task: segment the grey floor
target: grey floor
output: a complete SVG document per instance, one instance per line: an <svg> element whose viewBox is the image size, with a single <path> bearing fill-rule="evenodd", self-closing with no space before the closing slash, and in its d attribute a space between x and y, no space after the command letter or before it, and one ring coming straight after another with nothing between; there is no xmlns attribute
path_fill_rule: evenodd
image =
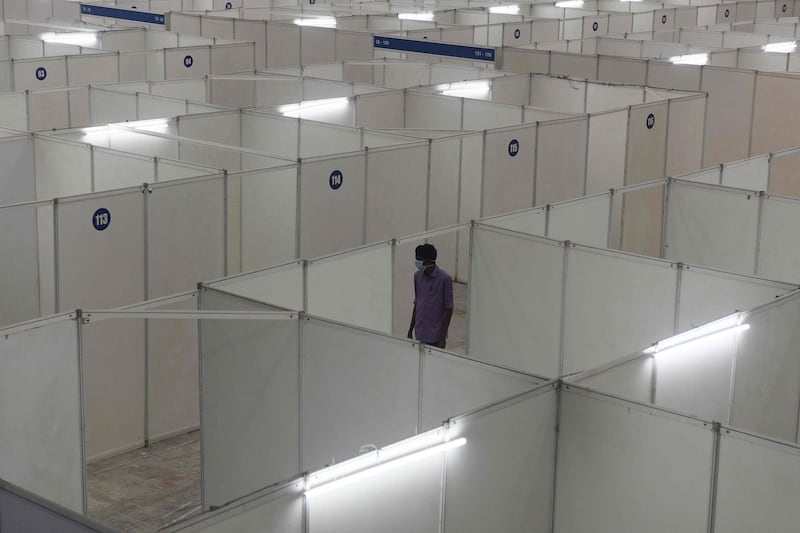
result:
<svg viewBox="0 0 800 533"><path fill-rule="evenodd" d="M139 449L93 463L88 466L89 517L94 519L122 532L154 532L200 512L200 475L199 430L156 443L146 448ZM455 308L451 324L447 349L457 353L463 353L466 334L466 310L467 284L454 283Z"/></svg>

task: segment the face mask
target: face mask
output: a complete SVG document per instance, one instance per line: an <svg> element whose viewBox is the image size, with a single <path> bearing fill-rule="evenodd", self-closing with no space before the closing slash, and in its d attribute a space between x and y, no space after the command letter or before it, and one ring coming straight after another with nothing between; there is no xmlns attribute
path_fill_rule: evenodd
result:
<svg viewBox="0 0 800 533"><path fill-rule="evenodd" d="M415 265L418 271L420 271L424 270L425 267L422 260L415 260Z"/></svg>

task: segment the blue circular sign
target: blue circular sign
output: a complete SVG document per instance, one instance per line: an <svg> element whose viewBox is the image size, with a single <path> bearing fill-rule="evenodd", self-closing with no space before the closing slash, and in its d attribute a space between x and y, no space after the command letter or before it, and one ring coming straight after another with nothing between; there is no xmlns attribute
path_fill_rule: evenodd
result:
<svg viewBox="0 0 800 533"><path fill-rule="evenodd" d="M649 114L646 121L646 125L647 129L651 129L654 127L655 123L655 117L653 113Z"/></svg>
<svg viewBox="0 0 800 533"><path fill-rule="evenodd" d="M509 156L514 157L519 153L519 147L520 149L519 143L517 139L512 139L509 143L508 148L508 152Z"/></svg>
<svg viewBox="0 0 800 533"><path fill-rule="evenodd" d="M95 230L100 231L104 231L110 225L111 219L110 211L105 208L100 208L94 212L92 219L92 224Z"/></svg>
<svg viewBox="0 0 800 533"><path fill-rule="evenodd" d="M782 7L782 12L785 13L786 13L787 9L787 4L783 4Z"/></svg>
<svg viewBox="0 0 800 533"><path fill-rule="evenodd" d="M185 67L187 68L191 68L193 64L193 58L191 55L187 55L186 57L185 55L183 62Z"/></svg>
<svg viewBox="0 0 800 533"><path fill-rule="evenodd" d="M519 39L521 35L521 33L520 29L515 29L514 34L515 39Z"/></svg>
<svg viewBox="0 0 800 533"><path fill-rule="evenodd" d="M334 170L329 177L329 185L331 189L336 190L342 186L343 182L343 173L339 170Z"/></svg>
<svg viewBox="0 0 800 533"><path fill-rule="evenodd" d="M661 20L662 24L666 24L667 20L667 16L666 15L662 15Z"/></svg>
<svg viewBox="0 0 800 533"><path fill-rule="evenodd" d="M599 27L599 24L596 20L592 25L592 27L593 31L597 31Z"/></svg>
<svg viewBox="0 0 800 533"><path fill-rule="evenodd" d="M227 2L225 5L225 9L232 9L232 4L231 2Z"/></svg>
<svg viewBox="0 0 800 533"><path fill-rule="evenodd" d="M314 5L316 1L316 0L309 0L309 4Z"/></svg>
<svg viewBox="0 0 800 533"><path fill-rule="evenodd" d="M724 12L724 17L727 18L728 18L730 14L730 10L728 9L727 8Z"/></svg>
<svg viewBox="0 0 800 533"><path fill-rule="evenodd" d="M43 80L47 77L47 70L43 67L38 67L35 72L35 76L38 80L42 81Z"/></svg>

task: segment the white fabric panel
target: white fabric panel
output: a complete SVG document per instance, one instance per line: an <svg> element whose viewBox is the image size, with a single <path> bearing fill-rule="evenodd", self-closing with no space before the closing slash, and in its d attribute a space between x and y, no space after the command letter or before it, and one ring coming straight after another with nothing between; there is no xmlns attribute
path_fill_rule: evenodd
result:
<svg viewBox="0 0 800 533"><path fill-rule="evenodd" d="M398 236L416 233L426 229L426 198L428 186L428 145L423 145L410 148L393 148L367 152L367 166L368 174L366 186L366 242L373 242Z"/></svg>
<svg viewBox="0 0 800 533"><path fill-rule="evenodd" d="M586 152L588 129L588 118L540 123L537 134L537 148L535 198L535 206L581 197L584 193L586 172Z"/></svg>
<svg viewBox="0 0 800 533"><path fill-rule="evenodd" d="M756 88L756 95L753 114L752 141L750 152L753 155L761 154L780 149L800 145L800 137L790 110L796 109L799 104L795 78L775 74L759 73Z"/></svg>
<svg viewBox="0 0 800 533"><path fill-rule="evenodd" d="M722 162L748 158L748 144L750 136L751 118L749 110L753 105L753 94L756 74L754 72L719 69L704 66L701 90L709 93L707 104L707 119L704 146L703 166L708 166ZM734 114L729 113L731 109L741 110Z"/></svg>
<svg viewBox="0 0 800 533"><path fill-rule="evenodd" d="M209 16L202 17L202 35L208 37L213 37L227 39L234 39L234 20L221 18L216 18ZM179 38L184 38L184 36L179 35Z"/></svg>
<svg viewBox="0 0 800 533"><path fill-rule="evenodd" d="M218 173L218 170L213 168L197 166L176 161L171 161L160 158L156 160L156 180L160 182L189 177L204 176Z"/></svg>
<svg viewBox="0 0 800 533"><path fill-rule="evenodd" d="M310 470L357 456L362 445L371 444L380 447L412 435L417 425L418 407L419 351L417 345L408 341L389 338L314 320L303 322L303 447L302 470Z"/></svg>
<svg viewBox="0 0 800 533"><path fill-rule="evenodd" d="M307 274L307 312L312 315L387 333L392 333L392 271L393 267L391 243L383 243L366 249L309 262Z"/></svg>
<svg viewBox="0 0 800 533"><path fill-rule="evenodd" d="M547 211L546 207L540 207L526 210L521 212L483 220L483 222L488 225L534 235L545 236L546 232L547 216Z"/></svg>
<svg viewBox="0 0 800 533"><path fill-rule="evenodd" d="M67 68L67 72L69 85L86 85L93 84L114 83L119 81L118 60L116 54L93 54L89 55L66 56Z"/></svg>
<svg viewBox="0 0 800 533"><path fill-rule="evenodd" d="M662 239L662 231L664 223L664 201L666 190L666 185L657 185L649 187L615 194L614 202L614 222L612 222L612 243L620 243L612 247L628 252L655 257L661 257ZM615 235L618 230L620 237L619 241ZM615 218L621 215L622 219Z"/></svg>
<svg viewBox="0 0 800 533"><path fill-rule="evenodd" d="M267 24L267 67L270 68L300 65L300 27L292 24L269 22Z"/></svg>
<svg viewBox="0 0 800 533"><path fill-rule="evenodd" d="M29 93L28 98L28 129L33 131L65 128L70 127L69 91L37 91Z"/></svg>
<svg viewBox="0 0 800 533"><path fill-rule="evenodd" d="M145 334L144 320L110 320L82 325L82 337L84 400L86 434L86 458L91 461L142 446L145 441Z"/></svg>
<svg viewBox="0 0 800 533"><path fill-rule="evenodd" d="M133 132L108 130L108 132L84 134L79 140L113 149L135 153L152 157L166 157L172 159L178 159L178 144L174 139L156 137ZM181 154L181 159L187 159ZM106 136L108 141L104 143ZM225 168L223 165L218 168Z"/></svg>
<svg viewBox="0 0 800 533"><path fill-rule="evenodd" d="M203 506L219 505L263 487L288 478L299 471L299 403L298 322L286 320L205 320L200 324L202 380L201 388L202 444L202 463L204 487ZM202 293L201 300L203 309L227 307L232 298L210 291Z"/></svg>
<svg viewBox="0 0 800 533"><path fill-rule="evenodd" d="M705 124L705 116L706 98L696 98L694 99L678 99L669 101L669 119L667 137L667 157L666 176L672 176L697 169L702 167L703 135Z"/></svg>
<svg viewBox="0 0 800 533"><path fill-rule="evenodd" d="M0 208L0 255L3 259L0 280L0 327L33 319L51 310L40 308L40 284L44 285L47 280L40 280L37 265L47 263L47 257L37 257L37 208L29 206ZM49 228L44 226L44 221L40 221L41 231L52 230L52 222ZM48 263L52 266L52 259Z"/></svg>
<svg viewBox="0 0 800 533"><path fill-rule="evenodd" d="M96 88L90 88L89 92L91 120L92 124L104 124L114 122L120 122L137 116L137 99L127 94L121 94Z"/></svg>
<svg viewBox="0 0 800 533"><path fill-rule="evenodd" d="M590 38L608 34L608 15L602 15L600 16L589 16L583 17L582 38Z"/></svg>
<svg viewBox="0 0 800 533"><path fill-rule="evenodd" d="M800 467L797 448L784 447L726 431L722 432L715 514L715 525L722 530L737 533L752 531L760 525L768 524L773 531L792 531L800 519L800 512L795 496L799 491Z"/></svg>
<svg viewBox="0 0 800 533"><path fill-rule="evenodd" d="M185 181L178 185L153 185L148 196L148 300L194 288L198 281L219 277L225 275L225 228L224 181L219 178Z"/></svg>
<svg viewBox="0 0 800 533"><path fill-rule="evenodd" d="M560 342L564 252L563 247L548 242L477 228L473 232L473 245L470 276L469 319L469 353L493 363L543 376L554 377L559 373L558 358ZM515 261L507 260L513 256Z"/></svg>
<svg viewBox="0 0 800 533"><path fill-rule="evenodd" d="M786 54L765 53L760 50L740 50L736 67L738 68L765 71L774 71L783 72L787 70L787 58Z"/></svg>
<svg viewBox="0 0 800 533"><path fill-rule="evenodd" d="M146 297L144 290L144 214L143 195L139 190L109 195L93 195L88 197L60 201L57 209L58 239L57 245L58 269L59 309L94 308L109 308L141 301ZM93 227L95 214L98 209L107 209L111 217L105 230L97 230Z"/></svg>
<svg viewBox="0 0 800 533"><path fill-rule="evenodd" d="M522 109L518 106L513 106L487 102L482 102L465 98L464 103L464 112L462 129L471 130L476 130L507 126L521 123L523 116Z"/></svg>
<svg viewBox="0 0 800 533"><path fill-rule="evenodd" d="M57 57L21 60L13 62L14 87L14 91L19 92L26 90L31 90L67 86L66 60L65 56Z"/></svg>
<svg viewBox="0 0 800 533"><path fill-rule="evenodd" d="M75 321L64 319L28 330L7 335L0 343L0 418L3 428L0 444L0 469L3 479L79 513L83 513L83 470L81 422L81 402L77 327Z"/></svg>
<svg viewBox="0 0 800 533"><path fill-rule="evenodd" d="M380 74L381 70L376 69L375 78L375 83L388 88L402 88L413 87L419 85L429 85L433 83L432 76L432 69L425 63L411 63L407 64L397 63L389 63L382 67L382 83Z"/></svg>
<svg viewBox="0 0 800 533"><path fill-rule="evenodd" d="M633 361L598 373L588 378L579 380L579 385L597 391L603 392L634 401L649 403L651 398L653 357L645 356Z"/></svg>
<svg viewBox="0 0 800 533"><path fill-rule="evenodd" d="M721 171L721 167L717 166L712 168L685 174L680 176L681 179L702 183L712 184L716 185L720 184Z"/></svg>
<svg viewBox="0 0 800 533"><path fill-rule="evenodd" d="M667 147L668 108L667 101L655 104L644 105L632 108L629 112L628 142L625 181L626 186L664 177Z"/></svg>
<svg viewBox="0 0 800 533"><path fill-rule="evenodd" d="M769 179L769 192L772 194L793 197L800 197L800 182L797 178L797 169L800 162L800 150L788 150L786 151L773 154L770 162Z"/></svg>
<svg viewBox="0 0 800 533"><path fill-rule="evenodd" d="M273 102L268 101L264 103L257 101L255 96L257 88L266 84L260 84L254 80L246 80L238 79L232 80L224 78L213 78L209 80L208 101L216 105L238 108L245 107L253 107L261 105L271 105ZM274 103L284 103L279 97ZM202 100L206 100L205 96ZM287 83L286 86L291 85Z"/></svg>
<svg viewBox="0 0 800 533"><path fill-rule="evenodd" d="M655 61L650 61L648 64L648 76L647 85L654 87L660 87L677 89L681 90L696 91L701 90L700 82L702 69L698 66L682 65L675 65L669 62Z"/></svg>
<svg viewBox="0 0 800 533"><path fill-rule="evenodd" d="M368 478L330 492L315 496L307 501L308 531L312 533L327 533L345 531L380 531L390 533L403 533L435 531L440 525L442 481L444 454L436 454L431 457Z"/></svg>
<svg viewBox="0 0 800 533"><path fill-rule="evenodd" d="M301 27L301 64L315 64L336 62L337 58L335 42L335 36L336 30L329 28L319 28L307 26Z"/></svg>
<svg viewBox="0 0 800 533"><path fill-rule="evenodd" d="M241 131L242 147L262 151L278 156L296 159L299 155L298 142L300 123L299 119L277 118L244 111L241 115Z"/></svg>
<svg viewBox="0 0 800 533"><path fill-rule="evenodd" d="M672 417L619 401L588 397L585 393L562 390L559 425L557 482L556 487L555 532L617 531L621 533L651 529L656 524L664 531L680 532L701 531L706 529L710 486L713 434L699 423Z"/></svg>
<svg viewBox="0 0 800 533"><path fill-rule="evenodd" d="M605 248L608 243L608 238L611 202L611 196L607 194L600 196L566 203L551 205L549 215L548 237L559 240L568 240L587 245Z"/></svg>
<svg viewBox="0 0 800 533"><path fill-rule="evenodd" d="M636 105L642 103L644 93L642 87L613 86L594 83L587 83L587 90L586 113L593 113Z"/></svg>
<svg viewBox="0 0 800 533"><path fill-rule="evenodd" d="M335 61L358 60L363 60L372 59L373 55L372 46L372 35L368 33L357 33L342 31L335 31L335 45L334 49L336 53Z"/></svg>
<svg viewBox="0 0 800 533"><path fill-rule="evenodd" d="M556 52L551 53L550 72L551 75L562 75L582 79L594 80L598 78L597 74L598 60L597 56L585 56L574 54L567 54Z"/></svg>
<svg viewBox="0 0 800 533"><path fill-rule="evenodd" d="M723 169L722 184L726 186L742 188L754 191L766 191L768 186L769 162L769 156L763 156L761 157L748 159L740 162L736 162L725 165Z"/></svg>
<svg viewBox="0 0 800 533"><path fill-rule="evenodd" d="M639 58L642 53L642 49L645 43L630 40L601 38L597 40L596 49L597 55L609 56ZM605 68L604 64L606 59L612 58L600 57L600 67L601 71Z"/></svg>
<svg viewBox="0 0 800 533"><path fill-rule="evenodd" d="M459 216L459 223L465 223L478 218L480 214L481 182L481 173L483 153L482 146L482 136L475 135L463 138L461 152L461 174ZM460 232L458 248L462 252L469 250L469 232ZM458 272L467 272L469 268L468 262L469 254L465 253L459 253Z"/></svg>
<svg viewBox="0 0 800 533"><path fill-rule="evenodd" d="M36 243L38 247L39 305L39 314L43 315L55 313L55 246L54 223L54 208L52 202L36 208ZM25 257L23 252L24 248L20 246L18 250L21 257ZM33 240L26 240L27 244L32 245ZM29 270L28 276L36 275ZM20 276L20 280L25 279Z"/></svg>
<svg viewBox="0 0 800 533"><path fill-rule="evenodd" d="M625 152L627 140L628 114L627 109L616 112L589 116L589 137L586 176L586 187L585 194L592 194L603 192L623 186L625 170Z"/></svg>
<svg viewBox="0 0 800 533"><path fill-rule="evenodd" d="M676 272L669 264L610 252L578 248L569 248L565 323L564 357L563 372L567 374L596 367L649 345L672 334L676 293Z"/></svg>
<svg viewBox="0 0 800 533"><path fill-rule="evenodd" d="M510 76L492 79L491 92L492 101L499 103L518 105L528 105L530 97L529 76Z"/></svg>
<svg viewBox="0 0 800 533"><path fill-rule="evenodd" d="M225 74L252 71L256 68L254 61L254 45L249 43L243 43L239 44L217 45L210 48L210 74Z"/></svg>
<svg viewBox="0 0 800 533"><path fill-rule="evenodd" d="M28 107L25 93L19 93L17 94L4 94L0 95L0 126L25 131L28 129L28 122L27 113ZM2 88L2 79L0 79L0 90ZM2 72L0 72L0 78L2 77Z"/></svg>
<svg viewBox="0 0 800 533"><path fill-rule="evenodd" d="M300 157L305 158L317 156L337 154L357 151L362 148L360 130L311 122L300 122Z"/></svg>
<svg viewBox="0 0 800 533"><path fill-rule="evenodd" d="M549 73L549 61L550 53L546 51L540 51L517 49L504 49L502 63L496 64L497 67L515 72L524 72Z"/></svg>
<svg viewBox="0 0 800 533"><path fill-rule="evenodd" d="M429 202L429 210L427 223L429 228L437 228L458 223L458 197L462 140L458 137L432 140L431 148ZM473 136L476 140L480 140L482 136Z"/></svg>
<svg viewBox="0 0 800 533"><path fill-rule="evenodd" d="M563 22L563 31L562 40L573 40L582 38L582 31L583 29L582 20L573 18L574 19L565 19Z"/></svg>
<svg viewBox="0 0 800 533"><path fill-rule="evenodd" d="M233 294L292 310L302 310L304 305L303 286L304 269L301 262L296 262L289 264L271 268L248 275L243 275L208 284L209 287L217 288Z"/></svg>
<svg viewBox="0 0 800 533"><path fill-rule="evenodd" d="M69 108L69 123L70 127L90 126L90 120L89 87L79 87L77 88L70 88L67 95Z"/></svg>
<svg viewBox="0 0 800 533"><path fill-rule="evenodd" d="M239 19L234 19L234 31L235 39L242 41L255 42L255 70L263 69L267 67L266 58L266 25L263 21Z"/></svg>
<svg viewBox="0 0 800 533"><path fill-rule="evenodd" d="M355 247L363 243L363 226L365 219L365 157L362 153L347 157L303 162L300 171L300 257L313 257L336 251ZM342 175L339 189L331 189L330 182L336 182L336 170Z"/></svg>
<svg viewBox="0 0 800 533"><path fill-rule="evenodd" d="M210 47L193 47L191 48L185 48L165 49L163 52L163 57L165 73L165 79L172 80L198 77L210 74Z"/></svg>
<svg viewBox="0 0 800 533"><path fill-rule="evenodd" d="M242 270L248 270L279 264L297 258L297 242L298 176L296 166L282 170L246 173L241 176L241 250Z"/></svg>
<svg viewBox="0 0 800 533"><path fill-rule="evenodd" d="M405 107L405 127L415 129L425 129L454 130L461 129L462 119L461 106L462 100L458 98L417 93L407 93Z"/></svg>
<svg viewBox="0 0 800 533"><path fill-rule="evenodd" d="M564 112L580 114L584 113L587 84L583 82L562 80L555 78L540 76L532 76L530 102L532 106L545 108Z"/></svg>
<svg viewBox="0 0 800 533"><path fill-rule="evenodd" d="M167 99L162 97L143 94L137 95L138 103L138 114L137 119L142 120L176 116L187 112L187 107L185 101Z"/></svg>
<svg viewBox="0 0 800 533"><path fill-rule="evenodd" d="M444 421L452 417L529 390L542 381L457 357L438 350L426 348L423 359L422 410L421 431L441 426Z"/></svg>
<svg viewBox="0 0 800 533"><path fill-rule="evenodd" d="M758 254L758 270L757 275L774 279L796 282L800 281L800 276L795 269L800 253L800 248L797 232L793 231L800 219L800 202L774 197L765 197L764 202L764 207L761 224L760 240Z"/></svg>
<svg viewBox="0 0 800 533"><path fill-rule="evenodd" d="M146 182L152 182L155 178L154 174L155 166L152 159L139 156L128 156L124 153L107 151L100 148L94 148L93 153L94 191L102 191L137 186L141 185Z"/></svg>
<svg viewBox="0 0 800 533"><path fill-rule="evenodd" d="M639 85L645 85L647 76L647 64L637 59L632 59L616 58L602 56L598 58L598 72L597 79L617 83L627 83ZM619 91L620 87L615 88Z"/></svg>
<svg viewBox="0 0 800 533"><path fill-rule="evenodd" d="M534 172L536 161L536 124L522 128L509 129L498 131L486 132L485 137L484 170L482 189L482 202L481 215L486 216L513 211L533 206L534 184Z"/></svg>
<svg viewBox="0 0 800 533"><path fill-rule="evenodd" d="M91 153L88 146L34 137L34 148L36 175L36 193L38 198L47 199L85 193L91 190Z"/></svg>
<svg viewBox="0 0 800 533"><path fill-rule="evenodd" d="M670 185L666 234L665 257L686 263L717 268L728 271L751 274L755 267L758 218L758 196L748 192L722 189L711 189L706 186L677 182Z"/></svg>
<svg viewBox="0 0 800 533"><path fill-rule="evenodd" d="M177 119L178 136L225 144L231 146L238 146L242 144L240 137L240 114L236 112L224 112L206 115L184 116Z"/></svg>
<svg viewBox="0 0 800 533"><path fill-rule="evenodd" d="M3 163L0 169L0 203L5 204L12 204L26 202L35 200L34 159L34 144L28 137L22 137L4 140L0 144L0 159Z"/></svg>
<svg viewBox="0 0 800 533"><path fill-rule="evenodd" d="M404 94L401 92L390 92L390 93L371 95L360 95L355 100L356 125L371 128L400 128L404 127L404 115L403 108Z"/></svg>
<svg viewBox="0 0 800 533"><path fill-rule="evenodd" d="M499 531L511 532L524 531L545 531L551 526L553 499L556 396L554 390L547 391L496 409L458 420L455 426L451 426L451 438L466 437L467 444L447 453L445 506L445 533Z"/></svg>

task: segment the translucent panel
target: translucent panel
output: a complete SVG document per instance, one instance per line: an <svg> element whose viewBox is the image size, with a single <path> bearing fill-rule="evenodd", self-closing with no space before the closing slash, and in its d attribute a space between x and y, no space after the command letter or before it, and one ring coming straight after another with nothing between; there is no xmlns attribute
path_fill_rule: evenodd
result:
<svg viewBox="0 0 800 533"><path fill-rule="evenodd" d="M428 176L428 145L419 145L411 148L398 148L367 152L366 242L373 242L399 235L406 235L424 231L426 227Z"/></svg>
<svg viewBox="0 0 800 533"><path fill-rule="evenodd" d="M217 506L271 484L288 478L299 470L298 322L286 320L205 320L200 324L202 377L201 390L203 497L203 507ZM201 298L203 309L211 309L228 305L209 300L229 297L205 292Z"/></svg>
<svg viewBox="0 0 800 533"><path fill-rule="evenodd" d="M552 205L549 210L548 237L560 240L568 240L587 245L606 248L609 238L609 226L611 202L611 196L607 194L581 200Z"/></svg>
<svg viewBox="0 0 800 533"><path fill-rule="evenodd" d="M393 255L391 243L384 243L375 246L344 254L309 262L307 276L307 312L312 315L388 333L392 333L392 283Z"/></svg>
<svg viewBox="0 0 800 533"><path fill-rule="evenodd" d="M706 66L703 70L701 90L709 93L707 104L706 127L704 146L703 166L708 166L722 162L742 159L748 156L751 118L747 110L752 109L755 73L750 71L740 71L728 69L714 68ZM737 109L741 111L731 115L730 109Z"/></svg>
<svg viewBox="0 0 800 533"><path fill-rule="evenodd" d="M304 305L303 286L303 266L301 261L260 271L230 278L208 284L208 286L221 289L227 292L280 307L293 310L302 310Z"/></svg>
<svg viewBox="0 0 800 533"><path fill-rule="evenodd" d="M560 409L555 517L555 532L603 531L636 532L652 528L656 523L661 531L701 531L706 529L711 475L713 434L701 424L673 417L625 403L562 389Z"/></svg>
<svg viewBox="0 0 800 533"><path fill-rule="evenodd" d="M639 349L673 333L676 291L676 272L669 264L628 256L579 248L570 248L568 256L565 326L563 374L567 374L596 367Z"/></svg>
<svg viewBox="0 0 800 533"><path fill-rule="evenodd" d="M81 402L77 327L76 322L65 318L39 324L37 328L4 335L0 344L0 418L4 427L0 439L0 470L5 479L81 514L84 508Z"/></svg>
<svg viewBox="0 0 800 533"><path fill-rule="evenodd" d="M800 361L794 356L800 333L796 327L800 309L800 303L794 297L746 316L742 322L750 324L750 329L741 333L736 359L736 368L731 425L746 430L794 442L797 436L797 407L800 402Z"/></svg>
<svg viewBox="0 0 800 533"><path fill-rule="evenodd" d="M618 112L594 115L589 118L589 139L587 159L585 194L594 194L600 192L605 192L612 188L618 188L623 185L625 173L625 148L627 140L628 114L627 110Z"/></svg>
<svg viewBox="0 0 800 533"><path fill-rule="evenodd" d="M478 228L473 231L473 244L470 275L469 322L469 351L473 356L508 367L547 377L556 377L559 371L558 363L561 333L561 317L564 268L564 248L550 242L535 240L491 230Z"/></svg>
<svg viewBox="0 0 800 533"><path fill-rule="evenodd" d="M769 169L769 156L763 156L756 158L749 159L739 162L731 163L724 166L722 178L722 184L726 186L742 188L754 191L758 191L767 190Z"/></svg>
<svg viewBox="0 0 800 533"><path fill-rule="evenodd" d="M481 215L485 216L513 211L533 206L534 184L534 173L536 158L536 125L526 127L485 133L485 144L482 204Z"/></svg>
<svg viewBox="0 0 800 533"><path fill-rule="evenodd" d="M586 172L586 140L588 133L588 118L578 120L568 120L539 124L537 136L537 148L535 198L535 206L581 197L584 193Z"/></svg>
<svg viewBox="0 0 800 533"><path fill-rule="evenodd" d="M0 208L0 257L2 257L2 276L0 276L0 327L32 319L40 316L40 284L38 264L40 260L37 247L37 206L20 206ZM49 229L52 233L52 222Z"/></svg>
<svg viewBox="0 0 800 533"><path fill-rule="evenodd" d="M794 530L800 517L796 496L800 488L800 463L797 449L768 443L739 434L734 431L724 430L721 437L715 515L716 528L733 533L752 531L766 524L773 531L789 532Z"/></svg>
<svg viewBox="0 0 800 533"><path fill-rule="evenodd" d="M363 243L363 230L365 206L365 155L358 154L347 157L302 163L300 173L300 257L312 257L357 246Z"/></svg>
<svg viewBox="0 0 800 533"><path fill-rule="evenodd" d="M303 322L303 447L302 470L310 470L357 456L362 445L382 446L414 434L418 417L419 369L419 349L413 343L358 331L318 321L312 320Z"/></svg>
<svg viewBox="0 0 800 533"><path fill-rule="evenodd" d="M148 299L164 296L193 288L199 280L213 279L225 275L225 222L224 183L222 178L185 181L177 185L153 186L147 198L148 216L147 220L148 232L147 250L148 258Z"/></svg>
<svg viewBox="0 0 800 533"><path fill-rule="evenodd" d="M441 351L426 348L424 352L422 375L422 416L421 431L432 429L439 426L446 420L456 415L470 411L530 389L543 381L457 357Z"/></svg>
<svg viewBox="0 0 800 533"><path fill-rule="evenodd" d="M641 402L649 403L651 399L651 393L653 386L653 358L649 356L642 356L630 362L601 371L584 379L576 379L580 386L628 399Z"/></svg>
<svg viewBox="0 0 800 533"><path fill-rule="evenodd" d="M711 188L705 186L676 182L670 185L667 218L665 257L669 259L741 273L753 273L755 267L759 196L748 192Z"/></svg>
<svg viewBox="0 0 800 533"><path fill-rule="evenodd" d="M757 275L765 277L793 282L797 282L800 278L795 268L800 252L800 243L797 232L793 230L800 221L800 202L792 200L773 197L765 197L759 239Z"/></svg>
<svg viewBox="0 0 800 533"><path fill-rule="evenodd" d="M91 190L91 154L88 146L45 139L41 137L34 137L34 148L36 175L36 189L37 197L41 199L47 199L85 193Z"/></svg>
<svg viewBox="0 0 800 533"><path fill-rule="evenodd" d="M450 432L451 438L465 437L467 444L447 454L445 505L445 532L481 532L497 530L506 532L543 531L549 528L552 516L556 414L556 392L548 388L524 398L456 421Z"/></svg>

